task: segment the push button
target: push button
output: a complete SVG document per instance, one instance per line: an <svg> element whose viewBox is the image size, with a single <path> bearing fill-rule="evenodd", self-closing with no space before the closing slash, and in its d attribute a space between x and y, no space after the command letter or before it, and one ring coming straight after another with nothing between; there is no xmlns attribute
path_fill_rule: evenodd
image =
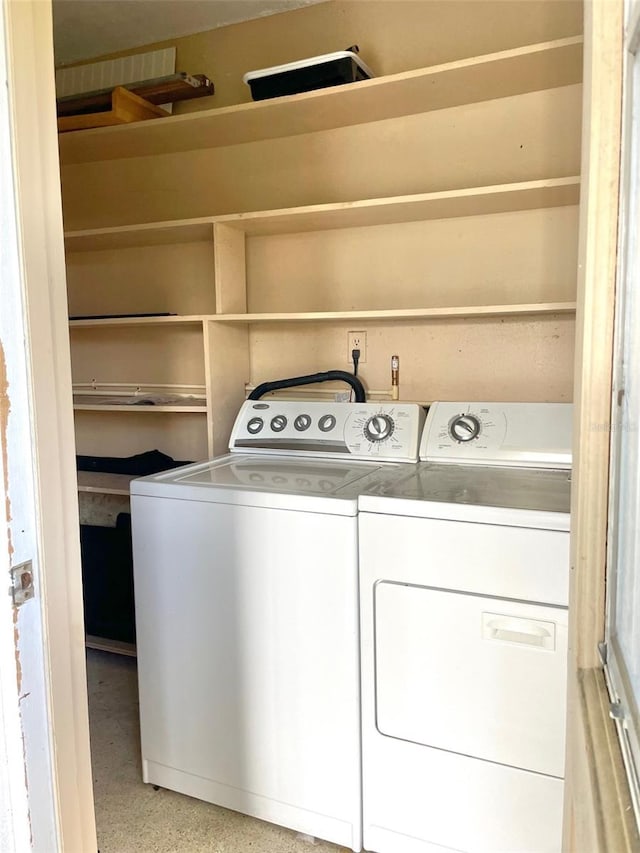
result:
<svg viewBox="0 0 640 853"><path fill-rule="evenodd" d="M310 427L312 419L308 414L301 414L296 417L294 421L294 426L296 430L301 432L306 430Z"/></svg>
<svg viewBox="0 0 640 853"><path fill-rule="evenodd" d="M283 415L277 415L272 418L270 423L271 429L275 432L280 432L284 430L287 424L287 418Z"/></svg>
<svg viewBox="0 0 640 853"><path fill-rule="evenodd" d="M321 417L318 424L319 428L322 432L329 432L334 428L336 424L336 420L335 416L329 414Z"/></svg>

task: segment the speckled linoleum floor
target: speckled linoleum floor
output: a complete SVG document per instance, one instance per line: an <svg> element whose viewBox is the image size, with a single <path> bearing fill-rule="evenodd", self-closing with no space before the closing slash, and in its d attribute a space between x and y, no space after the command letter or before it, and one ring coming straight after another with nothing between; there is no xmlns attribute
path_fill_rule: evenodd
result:
<svg viewBox="0 0 640 853"><path fill-rule="evenodd" d="M87 663L95 805L100 853L234 853L346 853L344 849L325 842L312 842L284 829L163 789L157 790L141 781L136 664L134 659L89 649Z"/></svg>

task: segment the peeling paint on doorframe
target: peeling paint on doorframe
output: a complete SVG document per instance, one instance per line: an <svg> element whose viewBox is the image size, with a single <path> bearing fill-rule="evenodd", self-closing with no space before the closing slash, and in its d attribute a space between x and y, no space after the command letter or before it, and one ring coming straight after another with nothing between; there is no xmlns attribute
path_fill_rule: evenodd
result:
<svg viewBox="0 0 640 853"><path fill-rule="evenodd" d="M7 437L9 416L11 407L4 346L0 339L0 445L3 462L5 502L5 520L7 528L7 534L9 565L11 565L14 551L10 523L12 519L9 489L8 464L8 444ZM14 604L13 609L14 640L17 688L20 700L26 696L21 696L22 690L22 670L19 645L20 637L18 623L18 609ZM25 786L28 796L29 786L27 767L27 758L25 737L21 718L21 730L22 750L24 762L24 778ZM33 844L33 827L31 817L31 810L29 806L27 813L28 818L31 844ZM20 710L20 718L22 714Z"/></svg>
<svg viewBox="0 0 640 853"><path fill-rule="evenodd" d="M10 562L14 551L11 538L11 531L10 527L11 515L11 506L9 494L8 467L8 445L7 436L10 408L9 385L7 375L6 363L3 344L0 340L0 443L3 461L5 501L6 519L8 531L9 553Z"/></svg>
<svg viewBox="0 0 640 853"><path fill-rule="evenodd" d="M11 408L5 356L2 341L0 341L0 446L2 451L4 478L4 483L6 518L9 564L11 565L14 550L11 535L11 503L9 493L8 464L8 445L7 436L9 416ZM20 694L22 683L22 670L20 661L19 644L18 611L15 605L13 609L14 639L18 693Z"/></svg>

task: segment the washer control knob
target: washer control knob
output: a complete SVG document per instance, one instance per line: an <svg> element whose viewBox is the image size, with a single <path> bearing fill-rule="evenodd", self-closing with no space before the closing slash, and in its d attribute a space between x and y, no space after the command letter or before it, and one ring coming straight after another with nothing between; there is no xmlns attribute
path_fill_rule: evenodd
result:
<svg viewBox="0 0 640 853"><path fill-rule="evenodd" d="M336 420L335 416L329 414L321 417L318 424L319 428L322 432L329 432L334 428L336 424Z"/></svg>
<svg viewBox="0 0 640 853"><path fill-rule="evenodd" d="M451 438L458 442L467 442L477 438L481 431L481 423L478 417L472 414L462 414L453 418L449 424L449 431Z"/></svg>
<svg viewBox="0 0 640 853"><path fill-rule="evenodd" d="M259 433L262 429L264 425L263 419L260 417L253 417L248 421L247 426L247 430L251 435L255 435Z"/></svg>
<svg viewBox="0 0 640 853"><path fill-rule="evenodd" d="M270 423L271 429L275 432L282 432L285 428L287 424L287 418L283 415L277 415L272 418Z"/></svg>
<svg viewBox="0 0 640 853"><path fill-rule="evenodd" d="M395 425L392 417L385 414L378 414L369 418L366 423L364 429L365 438L372 442L379 442L383 441L391 436L394 430Z"/></svg>
<svg viewBox="0 0 640 853"><path fill-rule="evenodd" d="M301 432L307 430L310 426L312 421L311 417L307 414L301 414L296 417L294 421L294 426L296 430Z"/></svg>

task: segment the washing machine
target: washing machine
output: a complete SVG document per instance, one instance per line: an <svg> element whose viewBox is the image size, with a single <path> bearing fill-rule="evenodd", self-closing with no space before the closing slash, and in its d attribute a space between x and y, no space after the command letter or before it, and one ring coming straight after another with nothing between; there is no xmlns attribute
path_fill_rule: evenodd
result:
<svg viewBox="0 0 640 853"><path fill-rule="evenodd" d="M571 436L571 405L565 404L436 403L431 407L424 430L420 464L390 483L371 483L359 498L360 596L362 661L363 791L363 848L376 853L433 853L453 850L480 853L557 853L561 850L566 704Z"/></svg>
<svg viewBox="0 0 640 853"><path fill-rule="evenodd" d="M358 850L361 846L361 762L357 500L362 488L384 481L388 484L406 468L415 468L424 413L418 405L247 400L235 422L228 456L132 481L131 493L143 780Z"/></svg>

